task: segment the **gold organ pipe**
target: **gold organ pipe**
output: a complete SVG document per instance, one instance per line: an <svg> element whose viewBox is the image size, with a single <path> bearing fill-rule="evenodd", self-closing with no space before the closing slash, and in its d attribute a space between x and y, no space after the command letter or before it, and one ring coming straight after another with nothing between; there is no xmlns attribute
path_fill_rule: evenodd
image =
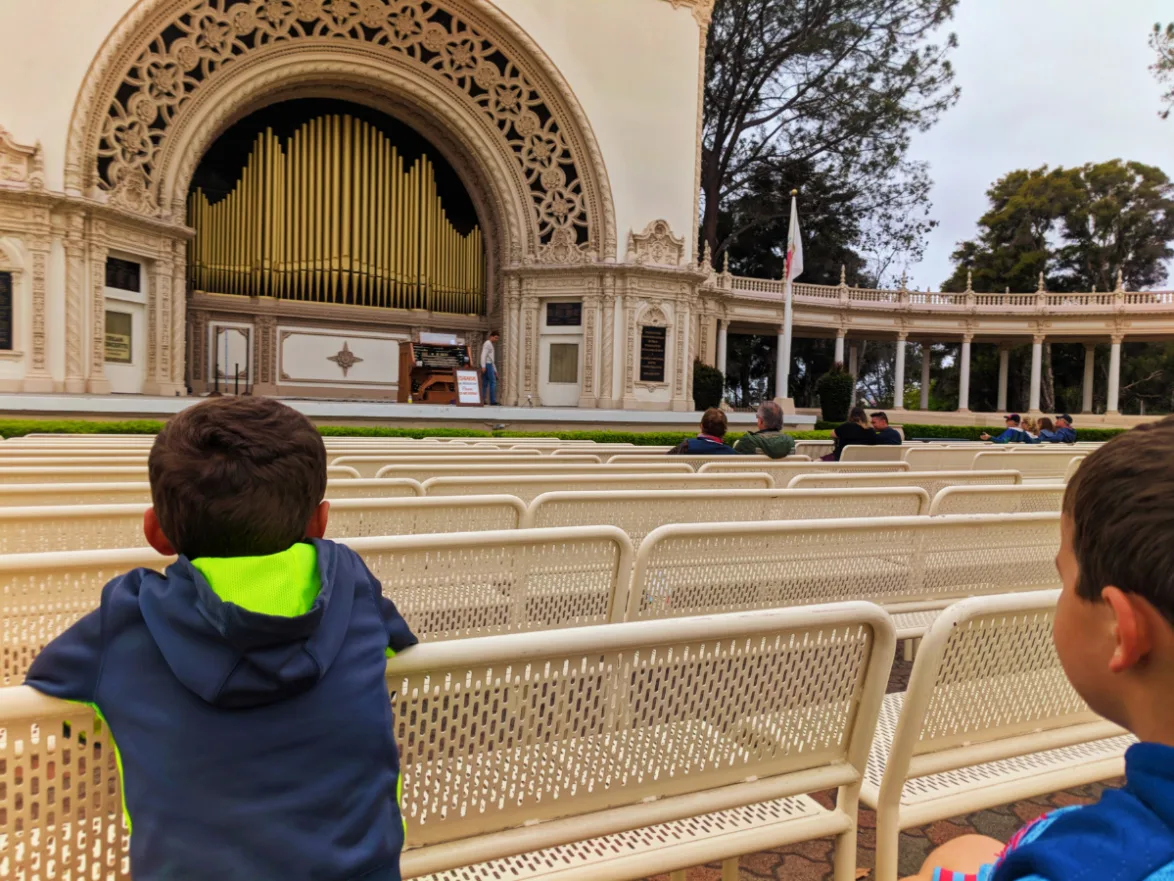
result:
<svg viewBox="0 0 1174 881"><path fill-rule="evenodd" d="M420 309L449 313L483 313L486 277L484 236L477 225L464 235L449 220L433 164L426 155L407 162L382 130L350 116L330 115L305 122L285 141L270 129L258 134L235 188L213 205L202 188L191 191L185 219L198 233L187 249L194 287L205 291L385 308Z"/></svg>

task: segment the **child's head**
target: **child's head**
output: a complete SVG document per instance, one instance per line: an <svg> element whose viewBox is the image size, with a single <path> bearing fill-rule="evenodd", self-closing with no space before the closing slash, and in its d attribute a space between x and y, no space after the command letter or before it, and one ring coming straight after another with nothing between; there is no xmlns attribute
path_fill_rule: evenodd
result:
<svg viewBox="0 0 1174 881"><path fill-rule="evenodd" d="M1064 585L1055 620L1054 638L1059 657L1072 684L1096 712L1150 740L1154 736L1144 730L1156 706L1169 704L1168 687L1174 679L1174 421L1174 417L1133 429L1088 456L1069 484L1063 503L1062 546L1056 562Z"/></svg>
<svg viewBox="0 0 1174 881"><path fill-rule="evenodd" d="M307 537L320 537L325 529L326 450L320 434L305 416L274 400L257 396L208 400L181 412L167 423L156 440L149 457L149 473L154 507L144 523L149 543L163 553L180 553L190 558L260 556L282 552Z"/></svg>

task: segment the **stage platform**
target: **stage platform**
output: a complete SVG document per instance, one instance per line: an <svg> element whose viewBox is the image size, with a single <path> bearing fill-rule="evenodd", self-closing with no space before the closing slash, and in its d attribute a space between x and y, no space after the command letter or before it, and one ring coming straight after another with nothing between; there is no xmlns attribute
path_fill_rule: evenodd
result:
<svg viewBox="0 0 1174 881"><path fill-rule="evenodd" d="M646 431L692 431L698 428L700 413L558 408L491 407L464 407L374 402L354 402L282 398L288 404L322 425L491 429L543 432L589 430ZM203 399L199 398L173 398L130 395L54 395L0 394L0 418L77 419L117 420L138 419L164 419ZM730 429L742 431L754 428L756 418L750 413L729 414ZM815 417L798 413L787 417L787 427L798 430L814 429Z"/></svg>

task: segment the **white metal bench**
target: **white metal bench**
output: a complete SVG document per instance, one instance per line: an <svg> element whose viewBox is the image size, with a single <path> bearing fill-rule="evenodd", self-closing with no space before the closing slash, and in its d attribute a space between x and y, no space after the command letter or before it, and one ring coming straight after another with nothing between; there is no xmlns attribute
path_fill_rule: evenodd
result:
<svg viewBox="0 0 1174 881"><path fill-rule="evenodd" d="M929 511L931 516L974 514L1057 512L1061 510L1065 487L1062 483L1050 484L1030 484L1011 486L955 486L942 488L935 497Z"/></svg>
<svg viewBox="0 0 1174 881"><path fill-rule="evenodd" d="M675 523L800 520L853 517L917 516L928 511L929 497L922 489L850 490L846 491L746 490L723 489L719 490L564 492L544 493L528 506L523 525L535 528L596 524L613 525L624 530L638 547L648 533L659 526Z"/></svg>
<svg viewBox="0 0 1174 881"><path fill-rule="evenodd" d="M899 474L854 474L832 473L802 474L791 479L787 486L794 489L832 489L893 487L902 486L923 488L932 498L947 486L980 485L986 486L1015 485L1022 483L1018 471L949 471L945 472L907 472Z"/></svg>
<svg viewBox="0 0 1174 881"><path fill-rule="evenodd" d="M900 830L1116 776L1123 772L1123 752L1134 738L1092 712L1068 682L1051 641L1057 590L969 599L951 606L938 617L923 641L906 692L886 696L869 760L862 801L877 810L877 881L897 881Z"/></svg>
<svg viewBox="0 0 1174 881"><path fill-rule="evenodd" d="M409 478L423 482L438 477L472 478L477 477L508 477L533 475L559 478L581 475L658 474L692 474L692 466L682 463L673 464L667 456L665 463L649 464L619 465L593 463L577 464L543 460L539 463L517 462L507 464L451 465L440 464L430 465L385 465L378 472L379 478Z"/></svg>
<svg viewBox="0 0 1174 881"><path fill-rule="evenodd" d="M1030 480L1035 481L1047 480L1053 482L1063 479L1073 461L1088 455L1083 451L1025 451L1014 450L1000 453L982 452L975 457L973 467L975 471L994 470L1018 470L1024 481Z"/></svg>
<svg viewBox="0 0 1174 881"><path fill-rule="evenodd" d="M422 487L425 495L511 494L528 503L543 493L563 491L662 490L729 489L767 489L775 487L772 478L768 474L748 472L723 475L706 475L689 473L645 474L601 474L566 476L553 476L441 477L427 480Z"/></svg>

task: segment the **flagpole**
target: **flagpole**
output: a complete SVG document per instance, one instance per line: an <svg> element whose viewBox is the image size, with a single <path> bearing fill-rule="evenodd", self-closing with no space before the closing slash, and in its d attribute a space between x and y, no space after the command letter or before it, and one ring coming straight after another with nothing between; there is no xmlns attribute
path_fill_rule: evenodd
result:
<svg viewBox="0 0 1174 881"><path fill-rule="evenodd" d="M785 272L785 283L784 296L785 300L783 336L776 376L776 397L783 398L789 398L789 378L792 356L793 312L793 300L791 262L788 257ZM792 190L791 219L789 229L793 228L797 208L796 204L797 190Z"/></svg>

